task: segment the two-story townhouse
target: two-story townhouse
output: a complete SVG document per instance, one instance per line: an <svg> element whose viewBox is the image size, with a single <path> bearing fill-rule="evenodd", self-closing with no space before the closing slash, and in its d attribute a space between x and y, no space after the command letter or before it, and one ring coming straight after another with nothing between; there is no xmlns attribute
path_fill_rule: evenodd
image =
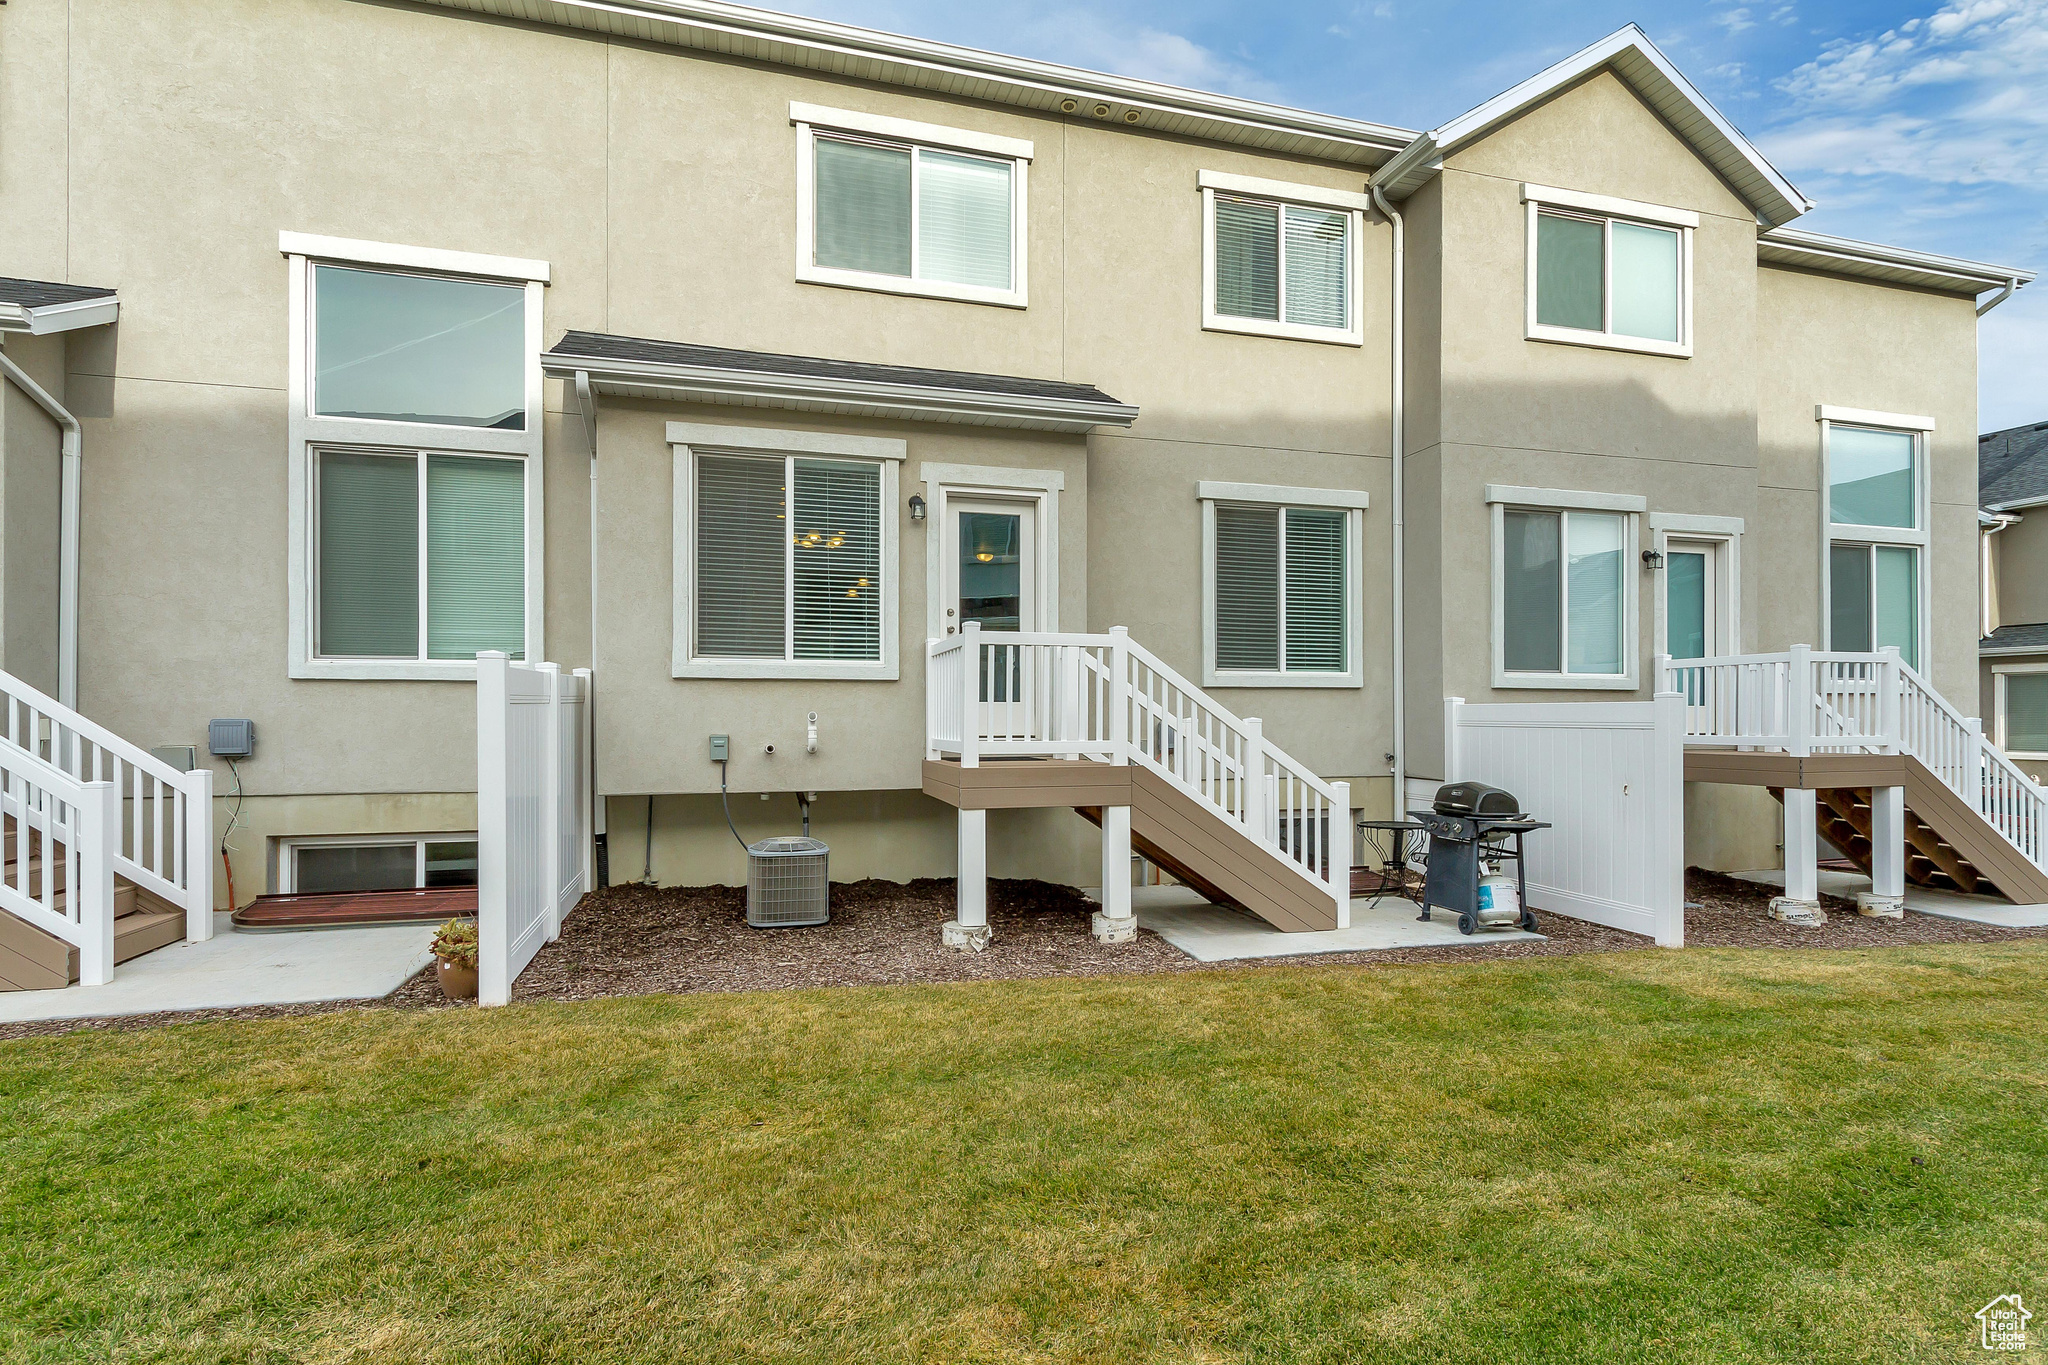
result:
<svg viewBox="0 0 2048 1365"><path fill-rule="evenodd" d="M475 654L488 648L595 672L595 771L612 877L700 884L743 875L728 823L754 836L794 826L799 795L841 878L952 875L967 819L931 793L928 655L957 631L1129 631L1129 639L1378 815L1443 777L1442 700L1648 698L1658 656L1891 645L1959 699L1977 594L1974 327L1979 297L2030 275L1788 229L1812 205L1631 26L1443 127L1421 133L699 0L16 4L0 18L0 287L23 323L7 335L5 668L140 745L197 744L215 716L255 721L255 753L219 773L239 888L307 891L461 879L475 828ZM1099 837L1071 797L973 813L990 874L1095 882ZM1699 787L1688 800L1688 857L1714 867L1770 866L1780 820L1762 787ZM982 663L981 707L1039 697L1020 662Z"/></svg>
<svg viewBox="0 0 2048 1365"><path fill-rule="evenodd" d="M2048 504L2048 421L1987 433L1979 438L1979 483L1983 597L1980 648L1980 706L1986 730L2035 779L2048 775L2048 519L2041 512Z"/></svg>

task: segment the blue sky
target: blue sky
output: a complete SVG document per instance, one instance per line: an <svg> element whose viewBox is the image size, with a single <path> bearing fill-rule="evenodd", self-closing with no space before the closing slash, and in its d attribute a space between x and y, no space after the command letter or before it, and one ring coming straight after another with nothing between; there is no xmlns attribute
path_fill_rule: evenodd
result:
<svg viewBox="0 0 2048 1365"><path fill-rule="evenodd" d="M1824 3L1819 0L1711 0L1707 3L1590 0L1092 0L1088 3L963 4L958 0L767 0L777 8L893 31L1417 128L1433 127L1624 24L1634 20L1819 207L1800 227L2028 268L2048 266L2048 0L1956 0L1952 3ZM1981 430L2048 420L2048 279L1989 314L1981 327Z"/></svg>

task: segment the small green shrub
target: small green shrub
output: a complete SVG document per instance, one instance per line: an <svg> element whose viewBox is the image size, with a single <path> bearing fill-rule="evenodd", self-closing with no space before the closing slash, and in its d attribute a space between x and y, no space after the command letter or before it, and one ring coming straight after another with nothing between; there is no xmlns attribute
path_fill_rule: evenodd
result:
<svg viewBox="0 0 2048 1365"><path fill-rule="evenodd" d="M479 940L477 921L465 918L453 918L441 925L432 944L432 950L437 957L451 964L473 968L477 965Z"/></svg>

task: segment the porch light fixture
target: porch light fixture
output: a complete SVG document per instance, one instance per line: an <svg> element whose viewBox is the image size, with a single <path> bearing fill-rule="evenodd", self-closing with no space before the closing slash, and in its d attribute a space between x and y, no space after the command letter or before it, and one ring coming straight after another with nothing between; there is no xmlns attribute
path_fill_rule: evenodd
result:
<svg viewBox="0 0 2048 1365"><path fill-rule="evenodd" d="M1642 562L1648 570L1655 571L1664 567L1664 554L1660 551L1653 549L1646 549L1641 552Z"/></svg>
<svg viewBox="0 0 2048 1365"><path fill-rule="evenodd" d="M915 522L923 522L926 517L926 501L919 495L913 495L909 501L909 508L911 519Z"/></svg>

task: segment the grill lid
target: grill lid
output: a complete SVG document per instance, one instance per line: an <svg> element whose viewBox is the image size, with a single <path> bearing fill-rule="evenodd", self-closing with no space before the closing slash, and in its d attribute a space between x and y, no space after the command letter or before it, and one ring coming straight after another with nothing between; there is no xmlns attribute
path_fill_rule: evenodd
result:
<svg viewBox="0 0 2048 1365"><path fill-rule="evenodd" d="M1518 799L1505 790L1475 782L1460 782L1440 786L1432 807L1439 814L1478 816L1511 817L1521 814Z"/></svg>

